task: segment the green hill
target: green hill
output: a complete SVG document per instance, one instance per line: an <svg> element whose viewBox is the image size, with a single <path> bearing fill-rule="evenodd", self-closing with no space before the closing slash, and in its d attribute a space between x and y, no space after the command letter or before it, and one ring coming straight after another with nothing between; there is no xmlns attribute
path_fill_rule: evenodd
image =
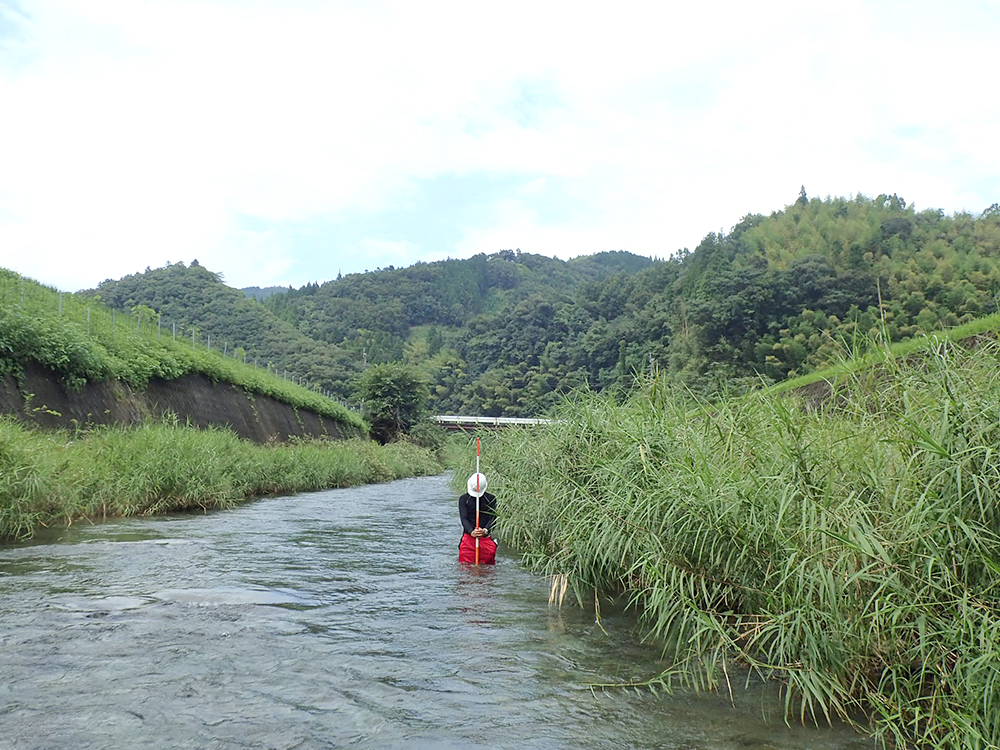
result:
<svg viewBox="0 0 1000 750"><path fill-rule="evenodd" d="M536 294L569 294L584 284L651 266L654 261L624 252L607 252L566 261L513 251L502 251L494 255L419 264L403 269L389 268L259 296L262 303L224 284L220 276L194 262L189 266L179 263L105 282L83 293L125 313L146 309L183 335L228 350L238 350L242 358L306 381L342 399L349 399L353 379L369 364L408 360L425 367L430 378L436 376L428 360L455 338L470 319L487 310L508 306ZM432 407L443 406L439 398Z"/></svg>
<svg viewBox="0 0 1000 750"><path fill-rule="evenodd" d="M252 286L239 289L248 297L260 301L274 294L290 291L290 287L275 286L263 287Z"/></svg>
<svg viewBox="0 0 1000 750"><path fill-rule="evenodd" d="M269 296L264 305L314 339L344 347L373 363L403 360L404 346L416 327L427 326L454 330L465 326L472 317L490 310L509 306L533 294L572 294L581 284L606 278L617 272L634 272L653 265L650 259L623 252L608 252L566 261L506 249L491 255L480 254L466 260L448 260L345 276L334 281L307 285L295 291Z"/></svg>

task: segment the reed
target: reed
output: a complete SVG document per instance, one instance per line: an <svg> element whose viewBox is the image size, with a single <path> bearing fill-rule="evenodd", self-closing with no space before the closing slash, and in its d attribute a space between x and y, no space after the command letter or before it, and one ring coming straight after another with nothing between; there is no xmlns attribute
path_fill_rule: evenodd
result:
<svg viewBox="0 0 1000 750"><path fill-rule="evenodd" d="M54 491L54 478L58 470L58 444L51 435L24 431L14 419L0 417L0 499L0 528L5 536L20 537L28 535L52 513L53 507L49 499Z"/></svg>
<svg viewBox="0 0 1000 750"><path fill-rule="evenodd" d="M1000 351L995 342L982 340L972 350L944 342L904 361L887 353L877 367L844 375L833 397L818 407L791 395L761 393L719 404L700 404L656 378L648 381L624 404L589 394L567 404L550 427L504 433L490 440L491 487L498 487L500 536L521 551L528 565L550 575L567 575L578 596L593 590L626 597L641 615L649 638L661 646L671 668L644 684L659 688L683 685L706 690L729 689L737 665L749 676L783 680L787 715L805 721L848 720L866 728L891 747L990 748L1000 747Z"/></svg>
<svg viewBox="0 0 1000 750"><path fill-rule="evenodd" d="M345 441L315 440L265 446L250 443L225 430L197 430L172 422L150 422L138 427L106 427L76 434L40 432L6 418L0 420L0 539L28 538L38 527L72 523L78 519L161 513L170 511L223 509L252 497L358 485L441 472L441 467L431 452L410 444L379 445L359 439Z"/></svg>

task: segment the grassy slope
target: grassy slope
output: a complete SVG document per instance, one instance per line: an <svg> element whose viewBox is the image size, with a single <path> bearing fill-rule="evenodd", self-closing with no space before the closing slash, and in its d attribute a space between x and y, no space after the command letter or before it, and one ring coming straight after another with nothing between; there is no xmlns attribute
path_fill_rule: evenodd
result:
<svg viewBox="0 0 1000 750"><path fill-rule="evenodd" d="M995 336L1000 328L1000 313L980 318L949 329L895 343L887 348L893 358L902 358L912 354L920 355L942 342L958 342L984 335ZM867 351L846 354L856 354L832 366L775 384L770 390L774 392L783 392L792 391L822 381L834 383L846 376L879 365L885 357L886 349L871 346Z"/></svg>
<svg viewBox="0 0 1000 750"><path fill-rule="evenodd" d="M113 312L95 301L56 291L0 268L0 372L16 372L21 361L32 359L57 372L71 388L88 381L120 380L140 389L152 378L174 379L188 373L199 373L221 382L233 383L250 391L328 416L348 426L365 431L366 427L360 417L329 398L268 371L225 357L218 351L192 345L184 339L173 340L170 335L160 335L152 321L140 321L131 316Z"/></svg>

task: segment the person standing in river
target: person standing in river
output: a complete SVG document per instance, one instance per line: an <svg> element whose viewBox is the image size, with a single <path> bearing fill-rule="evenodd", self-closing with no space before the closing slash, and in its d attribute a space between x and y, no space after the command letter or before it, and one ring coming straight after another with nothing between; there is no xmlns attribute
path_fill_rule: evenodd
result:
<svg viewBox="0 0 1000 750"><path fill-rule="evenodd" d="M468 477L467 490L459 499L459 514L463 529L463 535L460 544L459 562L470 564L495 564L496 543L491 536L491 530L496 518L496 499L493 494L486 492L487 482L486 476L478 472ZM478 541L478 560L477 557L477 539Z"/></svg>

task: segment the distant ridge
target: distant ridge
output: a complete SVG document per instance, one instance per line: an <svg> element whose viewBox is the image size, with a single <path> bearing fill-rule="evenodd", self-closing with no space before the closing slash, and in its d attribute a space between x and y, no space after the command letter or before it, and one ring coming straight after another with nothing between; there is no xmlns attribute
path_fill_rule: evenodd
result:
<svg viewBox="0 0 1000 750"><path fill-rule="evenodd" d="M275 286L263 287L252 286L239 289L248 297L260 301L264 300L274 294L290 291L292 287Z"/></svg>

